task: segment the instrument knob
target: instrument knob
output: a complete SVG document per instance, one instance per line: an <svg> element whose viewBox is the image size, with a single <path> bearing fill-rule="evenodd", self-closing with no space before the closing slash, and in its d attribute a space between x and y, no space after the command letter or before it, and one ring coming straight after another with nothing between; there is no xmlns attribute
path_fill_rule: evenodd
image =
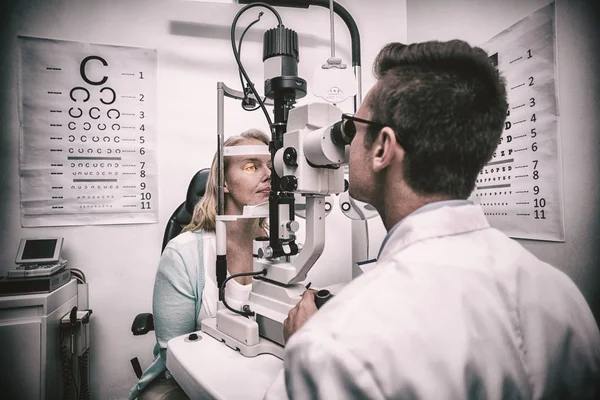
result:
<svg viewBox="0 0 600 400"><path fill-rule="evenodd" d="M298 181L296 177L297 176L290 175L286 175L281 178L280 183L281 190L289 192L292 192L296 190L298 186Z"/></svg>

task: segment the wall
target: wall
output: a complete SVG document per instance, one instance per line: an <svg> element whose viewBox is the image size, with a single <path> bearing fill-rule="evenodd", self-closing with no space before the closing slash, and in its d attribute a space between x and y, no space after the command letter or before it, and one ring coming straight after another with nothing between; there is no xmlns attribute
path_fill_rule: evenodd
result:
<svg viewBox="0 0 600 400"><path fill-rule="evenodd" d="M600 200L598 155L600 151L600 82L598 62L598 52L600 48L600 4L593 0L556 0L556 13L558 84L559 131L561 136L564 212L566 240L562 243L520 240L523 245L541 259L552 264L570 276L580 288L595 313L596 320L600 322L600 247L597 242L600 237ZM408 38L410 42L459 38L476 45L484 42L538 9L550 3L546 0L407 0Z"/></svg>
<svg viewBox="0 0 600 400"><path fill-rule="evenodd" d="M236 89L239 84L229 39L230 24L240 6L229 4L211 4L200 2L141 0L118 1L64 0L4 0L0 5L0 119L0 252L0 276L14 266L14 257L20 237L55 235L65 237L64 256L71 266L83 270L90 284L89 295L92 314L91 387L94 399L123 399L136 380L128 360L137 355L143 367L149 365L154 336L133 337L130 332L131 321L137 313L150 311L154 274L159 258L164 227L171 213L183 199L191 176L199 169L208 165L216 148L216 81L222 81ZM22 228L20 222L18 153L19 145L17 66L17 35L158 49L158 102L159 224ZM388 41L406 41L406 1L378 1L379 8L361 0L339 0L356 19L362 36L363 83L364 93L372 86L371 64L379 49ZM329 15L324 8L314 7L308 10L280 9L285 25L299 32L301 50L299 75L310 81L313 69L324 62L329 55ZM325 284L349 278L349 221L333 213L327 221L328 245L320 265L335 264L330 270L315 267L313 276ZM260 88L262 84L262 31L275 25L274 18L266 12L262 22L250 31L244 44L243 59L248 72ZM258 113L244 113L233 100L227 100L225 132L227 137L250 127L266 128L265 117ZM349 63L350 40L345 25L338 20L336 35L338 53ZM352 112L352 105L348 102L340 105L344 112ZM315 101L311 95L302 102ZM372 237L382 237L381 229ZM380 223L372 221L376 231ZM255 13L243 22L248 23Z"/></svg>

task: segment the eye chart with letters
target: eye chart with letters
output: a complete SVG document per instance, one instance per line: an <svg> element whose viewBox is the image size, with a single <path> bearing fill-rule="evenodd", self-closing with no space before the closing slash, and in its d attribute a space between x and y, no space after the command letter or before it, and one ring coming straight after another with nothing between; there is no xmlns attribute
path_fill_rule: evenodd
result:
<svg viewBox="0 0 600 400"><path fill-rule="evenodd" d="M156 50L25 37L19 37L20 141L20 173L21 219L23 227L70 225L139 223L156 223L158 207L156 113L157 57Z"/></svg>
<svg viewBox="0 0 600 400"><path fill-rule="evenodd" d="M492 158L479 174L471 199L482 206L491 225L512 237L529 239L553 241L565 241L562 200L561 168L558 133L555 69L555 13L554 2L522 20L481 46L489 54L491 59L506 80L506 86L509 105L504 130L497 149Z"/></svg>

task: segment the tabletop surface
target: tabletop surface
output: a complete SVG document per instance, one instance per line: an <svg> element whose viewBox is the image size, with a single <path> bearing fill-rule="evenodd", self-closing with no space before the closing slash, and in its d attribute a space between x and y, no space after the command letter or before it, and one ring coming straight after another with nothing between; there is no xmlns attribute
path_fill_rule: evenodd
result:
<svg viewBox="0 0 600 400"><path fill-rule="evenodd" d="M239 351L234 350L202 331L197 331L198 340L188 340L188 334L170 340L168 344L167 367L179 384L191 398L208 397L218 399L262 399L265 393L283 368L283 360L269 354L262 354L252 358L243 356Z"/></svg>

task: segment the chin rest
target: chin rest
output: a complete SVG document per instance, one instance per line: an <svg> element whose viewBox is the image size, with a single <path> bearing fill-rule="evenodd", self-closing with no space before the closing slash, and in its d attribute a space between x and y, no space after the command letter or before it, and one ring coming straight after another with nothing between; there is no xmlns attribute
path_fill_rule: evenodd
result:
<svg viewBox="0 0 600 400"><path fill-rule="evenodd" d="M178 206L171 216L166 226L161 251L162 252L170 240L177 236L187 224L191 222L194 208L197 203L204 195L210 169L206 168L197 172L193 177L189 184L185 201Z"/></svg>

